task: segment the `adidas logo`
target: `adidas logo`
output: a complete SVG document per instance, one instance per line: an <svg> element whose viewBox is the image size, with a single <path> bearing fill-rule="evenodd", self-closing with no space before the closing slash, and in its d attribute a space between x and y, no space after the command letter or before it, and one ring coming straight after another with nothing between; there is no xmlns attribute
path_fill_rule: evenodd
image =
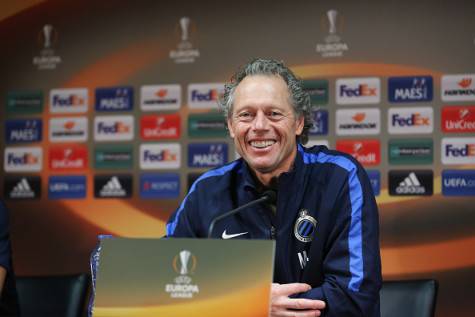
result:
<svg viewBox="0 0 475 317"><path fill-rule="evenodd" d="M399 185L396 189L396 193L401 194L424 194L426 191L425 187L421 185L420 181L419 181L414 172L411 172L403 181L399 183Z"/></svg>
<svg viewBox="0 0 475 317"><path fill-rule="evenodd" d="M10 198L14 198L18 199L25 198L35 198L35 193L32 189L26 178L22 178L13 188L10 193Z"/></svg>
<svg viewBox="0 0 475 317"><path fill-rule="evenodd" d="M123 189L121 184L117 176L113 176L103 187L100 192L100 196L103 197L125 197L127 194L125 190Z"/></svg>

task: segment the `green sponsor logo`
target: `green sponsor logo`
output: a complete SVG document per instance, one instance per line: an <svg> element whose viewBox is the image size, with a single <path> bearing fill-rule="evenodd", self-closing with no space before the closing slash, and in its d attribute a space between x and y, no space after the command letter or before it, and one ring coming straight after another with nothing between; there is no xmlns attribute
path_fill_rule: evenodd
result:
<svg viewBox="0 0 475 317"><path fill-rule="evenodd" d="M397 140L390 140L388 149L389 163L392 164L402 164L406 165L415 164L432 164L433 160L433 139L399 139Z"/></svg>
<svg viewBox="0 0 475 317"><path fill-rule="evenodd" d="M21 92L17 91L7 92L7 113L24 113L28 114L35 113L43 113L43 93L40 91L27 91Z"/></svg>
<svg viewBox="0 0 475 317"><path fill-rule="evenodd" d="M109 145L105 146L99 146L95 148L94 159L94 167L97 169L129 169L133 167L133 149L132 145Z"/></svg>
<svg viewBox="0 0 475 317"><path fill-rule="evenodd" d="M328 81L326 80L304 80L303 83L303 87L304 89L310 96L311 101L313 105L324 105L328 103L328 90L329 90L328 86Z"/></svg>
<svg viewBox="0 0 475 317"><path fill-rule="evenodd" d="M204 137L226 137L227 134L225 121L223 115L219 114L196 114L188 116L188 135L191 137L195 137L199 138Z"/></svg>

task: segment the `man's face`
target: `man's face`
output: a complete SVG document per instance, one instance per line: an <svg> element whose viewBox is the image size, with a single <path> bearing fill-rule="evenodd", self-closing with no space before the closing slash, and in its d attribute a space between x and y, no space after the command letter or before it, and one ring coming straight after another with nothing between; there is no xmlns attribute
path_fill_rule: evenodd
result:
<svg viewBox="0 0 475 317"><path fill-rule="evenodd" d="M233 137L237 152L239 153L256 173L258 177L263 174L269 174L273 177L289 170L293 162L296 151L296 136L302 134L304 117L296 118L290 100L287 85L281 77L277 76L254 75L245 77L235 89L233 109L228 125L231 137Z"/></svg>

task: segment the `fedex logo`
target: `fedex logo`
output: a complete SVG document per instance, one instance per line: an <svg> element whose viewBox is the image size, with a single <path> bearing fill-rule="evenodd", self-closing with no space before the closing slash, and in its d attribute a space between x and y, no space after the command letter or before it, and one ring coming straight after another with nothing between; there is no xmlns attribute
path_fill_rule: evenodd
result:
<svg viewBox="0 0 475 317"><path fill-rule="evenodd" d="M50 91L50 113L83 113L87 112L88 108L88 92L87 88L75 88L71 89L54 89Z"/></svg>
<svg viewBox="0 0 475 317"><path fill-rule="evenodd" d="M433 97L433 80L431 76L424 76L420 77L393 77L388 79L389 101L392 102L422 102L431 101Z"/></svg>
<svg viewBox="0 0 475 317"><path fill-rule="evenodd" d="M151 115L142 117L140 123L140 131L142 139L147 140L177 139L181 138L180 137L180 116L177 114L172 114L168 115Z"/></svg>
<svg viewBox="0 0 475 317"><path fill-rule="evenodd" d="M337 104L357 104L380 103L380 78L350 78L348 79L337 79L336 84L336 98Z"/></svg>
<svg viewBox="0 0 475 317"><path fill-rule="evenodd" d="M475 132L475 106L463 107L454 107L451 106L447 107L442 107L442 114L441 127L444 132Z"/></svg>
<svg viewBox="0 0 475 317"><path fill-rule="evenodd" d="M442 141L441 153L442 157L442 164L475 164L475 138L443 138Z"/></svg>
<svg viewBox="0 0 475 317"><path fill-rule="evenodd" d="M87 147L83 146L67 146L63 147L51 147L49 150L49 168L56 171L65 170L81 170L87 168L88 158L88 152Z"/></svg>
<svg viewBox="0 0 475 317"><path fill-rule="evenodd" d="M94 137L96 141L115 141L132 140L134 136L134 116L99 116L95 118L94 127L95 125L95 133Z"/></svg>
<svg viewBox="0 0 475 317"><path fill-rule="evenodd" d="M155 144L142 144L140 147L140 165L141 169L172 169L179 168L181 164L181 149L179 143L162 143L158 144L154 143Z"/></svg>
<svg viewBox="0 0 475 317"><path fill-rule="evenodd" d="M351 155L359 162L363 165L368 166L380 165L380 144L379 140L338 140L336 143L336 149L343 152L347 153Z"/></svg>
<svg viewBox="0 0 475 317"><path fill-rule="evenodd" d="M10 148L5 148L4 165L5 172L34 172L41 171L42 167L42 147L18 147Z"/></svg>
<svg viewBox="0 0 475 317"><path fill-rule="evenodd" d="M96 100L95 107L96 111L127 111L132 109L133 105L133 87L116 87L114 88L97 88L95 92L96 92Z"/></svg>
<svg viewBox="0 0 475 317"><path fill-rule="evenodd" d="M5 123L5 131L6 143L17 143L36 142L41 141L42 137L42 121L39 119L28 119L26 120L22 119L17 120L7 120Z"/></svg>
<svg viewBox="0 0 475 317"><path fill-rule="evenodd" d="M441 99L444 101L471 101L475 100L475 74L461 74L459 75L448 75L442 76L441 83Z"/></svg>
<svg viewBox="0 0 475 317"><path fill-rule="evenodd" d="M389 109L388 114L388 132L392 134L400 134L423 133L432 133L433 129L433 107L421 107L419 108L393 108Z"/></svg>
<svg viewBox="0 0 475 317"><path fill-rule="evenodd" d="M177 110L181 107L181 86L177 84L173 84L169 85L149 85L141 87L141 109L144 111Z"/></svg>
<svg viewBox="0 0 475 317"><path fill-rule="evenodd" d="M212 143L208 144L188 144L188 167L215 167L223 165L227 162L228 158L228 151L227 144L223 143Z"/></svg>
<svg viewBox="0 0 475 317"><path fill-rule="evenodd" d="M212 108L217 109L218 100L224 91L224 84L220 83L211 83L209 84L190 84L188 87L188 103L190 108L199 109L205 109Z"/></svg>

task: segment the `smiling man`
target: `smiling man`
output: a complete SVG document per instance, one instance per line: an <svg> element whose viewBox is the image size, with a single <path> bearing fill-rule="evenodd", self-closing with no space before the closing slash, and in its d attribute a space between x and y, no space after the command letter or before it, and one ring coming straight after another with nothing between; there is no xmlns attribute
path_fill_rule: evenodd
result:
<svg viewBox="0 0 475 317"><path fill-rule="evenodd" d="M378 212L368 177L363 169L351 156L319 146L307 149L301 145L307 142L308 131L312 124L310 99L293 73L279 61L256 59L240 69L226 86L220 105L226 118L230 135L241 158L224 166L204 173L192 186L188 194L167 224L167 237L206 237L211 221L223 213L254 200L270 189L277 194L277 201L248 208L217 223L212 233L213 238L276 239L275 267L271 298L271 316L356 316L379 317L379 291L381 284L381 274L379 245Z"/></svg>

